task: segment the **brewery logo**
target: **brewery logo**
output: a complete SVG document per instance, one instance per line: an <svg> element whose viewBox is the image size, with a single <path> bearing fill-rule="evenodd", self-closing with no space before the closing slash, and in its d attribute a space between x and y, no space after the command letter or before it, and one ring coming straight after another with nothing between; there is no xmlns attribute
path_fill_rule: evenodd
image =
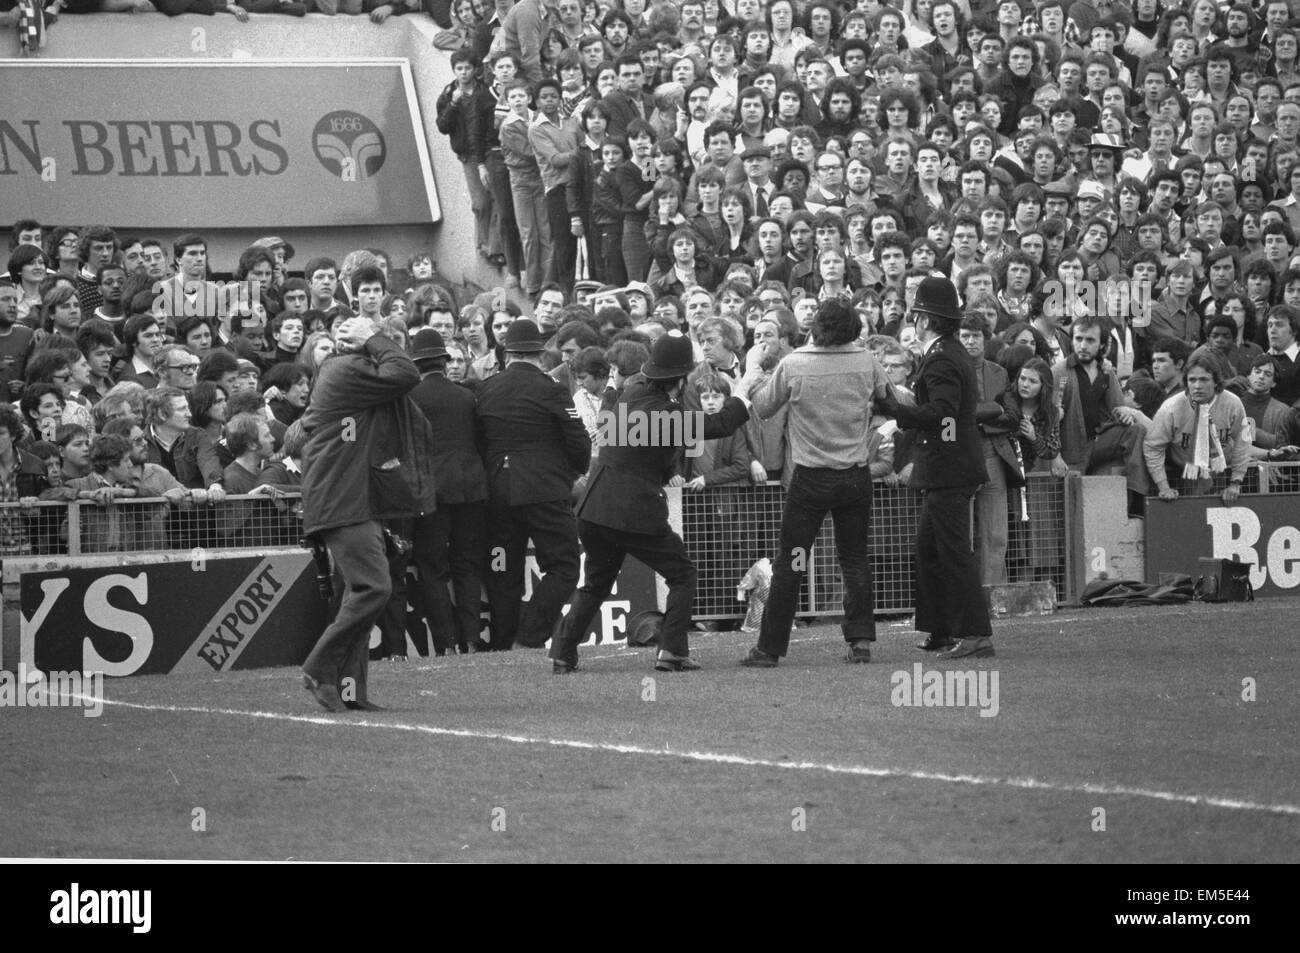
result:
<svg viewBox="0 0 1300 953"><path fill-rule="evenodd" d="M361 181L373 177L383 166L386 156L385 140L378 127L366 116L347 110L338 110L321 117L314 129L312 140L314 153L326 170L345 181Z"/></svg>

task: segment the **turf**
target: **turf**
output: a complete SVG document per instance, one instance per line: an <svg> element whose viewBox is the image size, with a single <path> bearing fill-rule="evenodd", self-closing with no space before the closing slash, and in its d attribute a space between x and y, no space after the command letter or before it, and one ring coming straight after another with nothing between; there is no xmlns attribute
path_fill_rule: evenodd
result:
<svg viewBox="0 0 1300 953"><path fill-rule="evenodd" d="M89 719L72 710L12 709L0 716L0 740L11 767L0 776L0 856L457 861L1230 862L1294 860L1300 850L1300 773L1296 726L1300 669L1294 601L1274 600L1245 605L1078 611L996 624L997 658L941 665L915 649L909 624L882 622L872 665L845 665L837 627L799 629L789 657L776 670L747 670L735 664L753 639L739 633L696 634L693 651L705 669L689 674L654 673L650 650L586 647L578 673L554 678L542 653L529 651L373 665L372 695L392 708L383 714L331 716L316 707L289 668L205 676L139 677L108 682L103 716ZM1000 690L997 717L981 717L975 708L894 707L890 677L921 660L928 667L997 670ZM1245 678L1255 679L1257 700L1242 700Z"/></svg>

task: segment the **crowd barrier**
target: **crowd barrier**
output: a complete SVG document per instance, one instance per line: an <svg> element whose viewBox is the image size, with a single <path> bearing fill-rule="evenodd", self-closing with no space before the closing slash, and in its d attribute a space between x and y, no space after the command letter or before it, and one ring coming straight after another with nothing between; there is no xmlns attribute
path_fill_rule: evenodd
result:
<svg viewBox="0 0 1300 953"><path fill-rule="evenodd" d="M736 599L736 588L755 561L776 556L785 493L777 482L759 486L717 487L698 493L679 492L680 531L699 572L694 618L709 620L743 619L746 607ZM1078 547L1069 545L1079 533L1080 477L1055 478L1048 474L1031 474L1026 489L1009 491L1007 569L1010 582L1051 581L1061 603L1077 602L1079 586L1073 564ZM873 572L875 614L904 614L914 611L914 541L921 510L921 495L917 490L876 482L874 486L869 546ZM834 523L828 515L808 557L808 575L796 614L807 618L842 613L843 589L836 557Z"/></svg>
<svg viewBox="0 0 1300 953"><path fill-rule="evenodd" d="M66 502L0 503L0 546L5 556L80 556L215 549L259 551L301 547L301 497L290 493L273 499L261 496L229 496L223 504L176 504L164 499L128 499L105 504L89 501ZM760 485L713 487L698 493L669 489L671 521L700 571L694 617L705 621L742 618L745 606L735 598L737 586L756 560L776 555L785 492L777 482ZM1009 583L1051 581L1061 603L1076 603L1084 579L1079 566L1082 494L1077 473L1061 480L1048 474L1031 474L1027 488L1009 490L1007 569ZM869 546L873 566L876 613L897 614L913 612L913 545L922 499L915 489L875 483ZM832 522L828 516L808 557L809 574L798 612L805 617L838 613L842 597ZM1243 497L1300 493L1300 463L1252 463L1243 485ZM1208 484L1178 486L1185 499L1217 496L1228 482L1226 472Z"/></svg>

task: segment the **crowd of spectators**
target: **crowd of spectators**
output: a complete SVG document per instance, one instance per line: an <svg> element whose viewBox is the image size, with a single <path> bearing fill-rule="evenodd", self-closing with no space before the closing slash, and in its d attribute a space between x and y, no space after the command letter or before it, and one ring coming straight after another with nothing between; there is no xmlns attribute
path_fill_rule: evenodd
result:
<svg viewBox="0 0 1300 953"><path fill-rule="evenodd" d="M293 429L339 321L361 313L404 346L418 328L436 328L447 345L446 377L471 389L504 366L497 342L514 319L530 315L549 338L547 366L568 388L594 439L607 392L639 369L657 336L676 328L692 337L699 365L684 393L688 408L715 407L741 372L746 348L761 339L785 353L802 345L819 301L848 301L862 320L862 344L877 354L904 400L922 354L907 313L920 280L938 274L956 283L966 314L961 338L978 370L989 481L977 510L987 583L1005 579L1008 493L1031 473L1124 472L1139 516L1143 496L1213 488L1233 497L1247 463L1300 457L1300 73L1292 8L1283 0L1237 4L1042 0L907 0L902 9L880 4L748 0L598 3L577 0L464 1L428 7L456 75L435 103L436 124L463 165L480 257L501 270L500 288L459 302L424 252L396 261L377 248L294 264L292 247L272 236L247 249L216 283L200 235L165 241L121 235L110 228L16 223L0 303L0 383L13 402L0 421L0 499L108 499L133 492L193 507L232 491L275 493L294 482ZM684 463L680 480L690 492L780 478L789 471L783 419L760 421ZM871 433L873 477L898 486L909 481L908 434L881 419ZM6 515L5 552L32 545Z"/></svg>

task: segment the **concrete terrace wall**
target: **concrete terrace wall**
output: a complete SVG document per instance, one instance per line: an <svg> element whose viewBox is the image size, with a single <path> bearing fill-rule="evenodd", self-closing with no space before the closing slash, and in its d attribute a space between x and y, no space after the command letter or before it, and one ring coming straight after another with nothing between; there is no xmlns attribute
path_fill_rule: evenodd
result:
<svg viewBox="0 0 1300 953"><path fill-rule="evenodd" d="M500 272L483 266L476 255L473 221L461 166L435 125L434 107L439 94L452 77L448 54L431 46L436 24L424 15L395 17L378 26L364 17L310 15L301 19L271 15L253 15L243 24L228 15L166 17L162 15L99 14L63 17L51 29L40 59L258 59L400 57L410 62L442 212L442 221L432 226L392 226L282 229L276 230L295 245L297 255L292 265L300 268L313 255L324 254L339 258L352 249L368 246L383 247L394 256L394 264L401 267L408 252L431 247L443 273L453 280L470 280L486 287L500 283ZM224 272L233 267L240 251L268 229L206 229L214 268ZM132 231L169 241L179 232L175 222L131 222ZM237 187L205 190L200 202L238 202ZM184 90L159 90L155 104L185 108ZM7 51L17 51L14 36L7 30L3 38ZM0 210L6 223L14 217ZM21 92L5 90L7 97Z"/></svg>

